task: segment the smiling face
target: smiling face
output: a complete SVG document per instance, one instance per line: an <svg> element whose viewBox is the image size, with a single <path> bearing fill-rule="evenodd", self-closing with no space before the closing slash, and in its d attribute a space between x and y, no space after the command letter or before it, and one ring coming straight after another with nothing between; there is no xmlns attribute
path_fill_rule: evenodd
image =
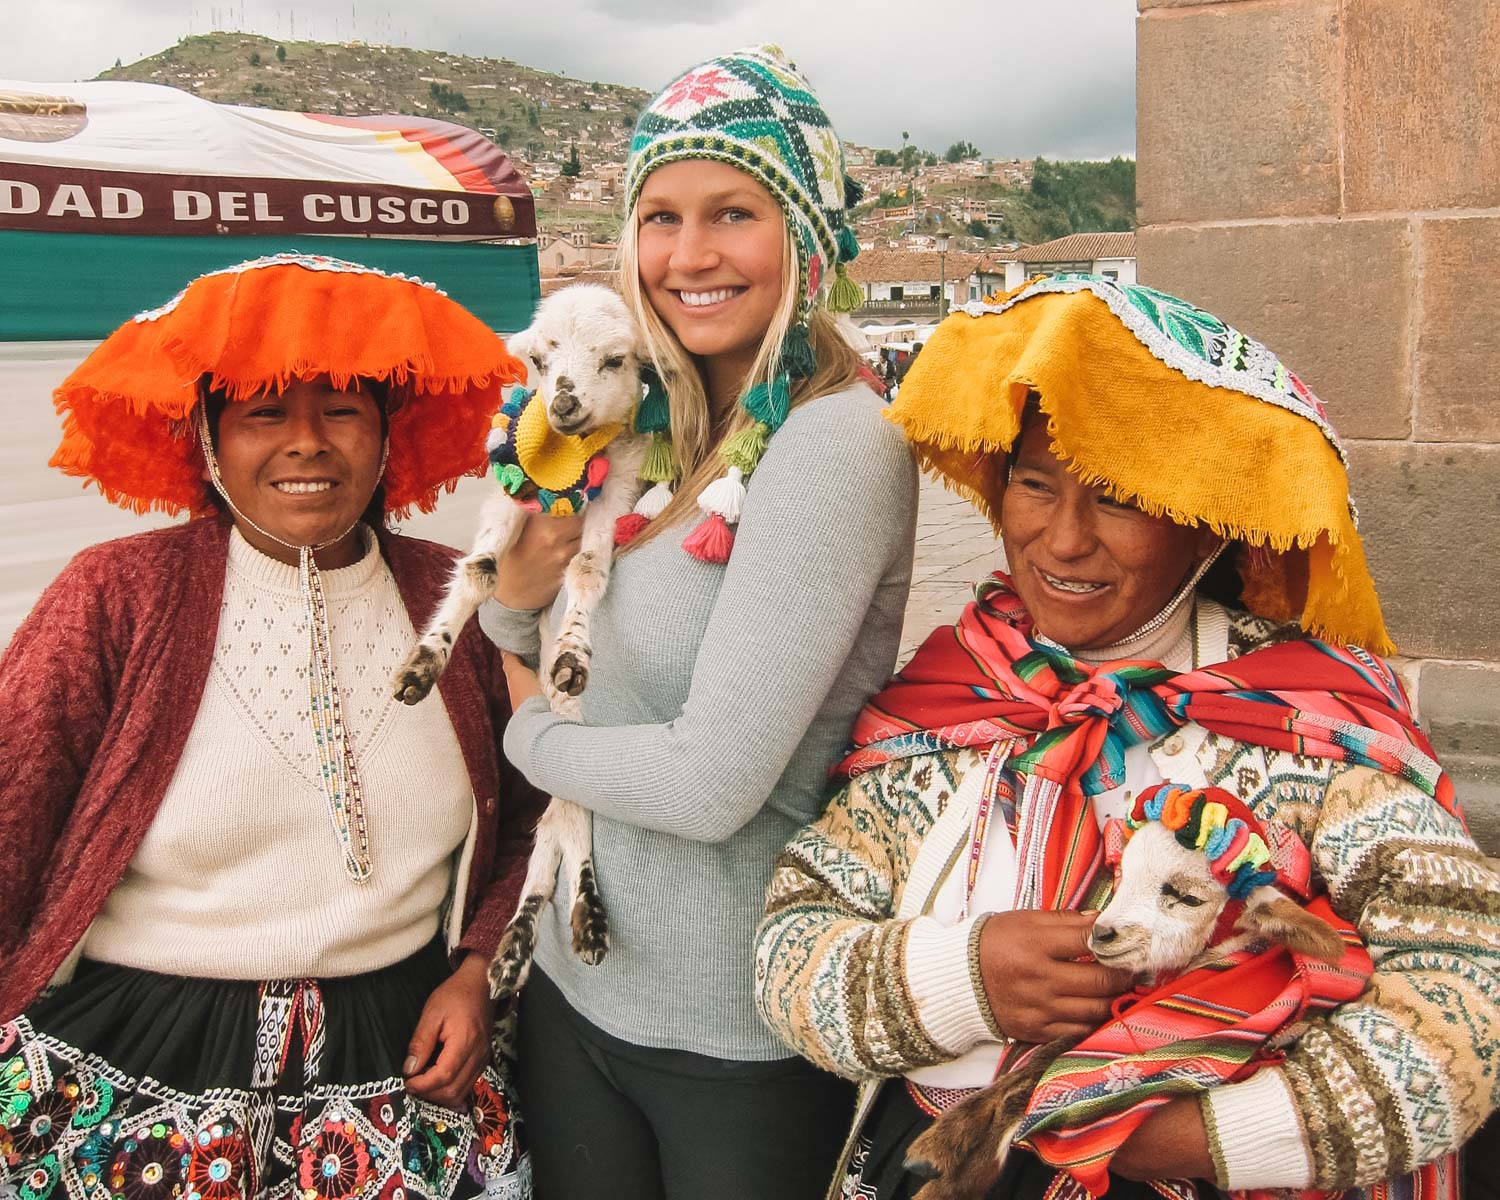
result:
<svg viewBox="0 0 1500 1200"><path fill-rule="evenodd" d="M725 163L696 159L670 163L653 171L646 179L636 205L639 277L648 302L689 353L701 359L710 374L744 379L785 295L788 282L784 277L788 235L782 210L773 196L753 177Z"/></svg>
<svg viewBox="0 0 1500 1200"><path fill-rule="evenodd" d="M1192 571L1220 542L1212 530L1181 526L1164 517L1154 517L1112 497L1106 488L1084 484L1051 452L1044 415L1028 416L1015 449L1015 463L1001 502L1002 541L1015 588L1039 632L1074 652L1109 645L1126 637L1161 612Z"/></svg>
<svg viewBox="0 0 1500 1200"><path fill-rule="evenodd" d="M316 556L320 566L333 568L357 561L362 546L352 527L366 508L379 481L383 435L380 408L370 392L336 390L326 377L291 382L284 392L225 404L219 419L216 451L222 482L236 509L268 532L296 546L319 544L335 537L341 540ZM236 517L236 524L244 538L268 556L293 564L298 553L268 538Z"/></svg>

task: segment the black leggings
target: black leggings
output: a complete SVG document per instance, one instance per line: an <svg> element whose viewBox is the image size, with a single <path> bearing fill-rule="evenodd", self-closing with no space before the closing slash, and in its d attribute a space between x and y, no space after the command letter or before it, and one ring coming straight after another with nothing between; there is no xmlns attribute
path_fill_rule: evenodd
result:
<svg viewBox="0 0 1500 1200"><path fill-rule="evenodd" d="M571 1008L553 982L535 969L521 997L518 1086L524 1104L538 1200L772 1200L822 1200L853 1114L854 1086L797 1058L764 1062L738 1062L679 1051L637 1046L602 1032Z"/></svg>

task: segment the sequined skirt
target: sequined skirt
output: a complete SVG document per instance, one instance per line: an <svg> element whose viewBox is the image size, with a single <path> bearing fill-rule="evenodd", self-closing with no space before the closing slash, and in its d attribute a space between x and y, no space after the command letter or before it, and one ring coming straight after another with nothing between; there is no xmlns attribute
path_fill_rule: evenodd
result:
<svg viewBox="0 0 1500 1200"><path fill-rule="evenodd" d="M468 1111L450 1110L406 1094L400 1068L423 1005L450 970L442 947L435 943L405 961L361 976L326 980L228 981L177 978L84 960L73 979L0 1029L0 1197L37 1200L460 1200L483 1194L496 1200L524 1200L531 1195L529 1161L507 1061L497 1053L470 1095Z"/></svg>

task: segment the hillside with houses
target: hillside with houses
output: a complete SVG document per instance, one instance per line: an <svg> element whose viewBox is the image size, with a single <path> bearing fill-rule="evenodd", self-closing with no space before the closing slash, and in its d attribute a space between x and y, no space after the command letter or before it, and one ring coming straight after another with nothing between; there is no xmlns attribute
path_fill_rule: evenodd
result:
<svg viewBox="0 0 1500 1200"><path fill-rule="evenodd" d="M620 193L632 126L650 95L640 89L543 71L509 60L378 45L282 41L243 32L193 35L135 64L119 64L99 77L170 85L215 102L351 116L396 112L450 121L476 129L506 149L536 196L539 260L545 291L578 277L603 276L613 261L622 213ZM1134 278L1135 162L1062 162L985 156L963 139L942 152L904 144L899 151L845 143L846 162L866 193L852 220L863 254L850 273L867 294L863 318L895 325L937 318L938 312L1050 268L1094 270Z"/></svg>

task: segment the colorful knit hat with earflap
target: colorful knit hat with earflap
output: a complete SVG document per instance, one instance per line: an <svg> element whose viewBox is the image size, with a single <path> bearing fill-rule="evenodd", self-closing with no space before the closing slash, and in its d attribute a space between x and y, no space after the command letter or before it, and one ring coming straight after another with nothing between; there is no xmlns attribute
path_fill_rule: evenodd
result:
<svg viewBox="0 0 1500 1200"><path fill-rule="evenodd" d="M1216 786L1197 791L1167 783L1145 790L1138 795L1126 820L1127 837L1147 823L1156 820L1173 832L1176 841L1186 849L1200 851L1208 859L1211 873L1226 889L1231 900L1244 900L1256 887L1277 882L1278 871L1261 824L1248 807L1234 795Z"/></svg>
<svg viewBox="0 0 1500 1200"><path fill-rule="evenodd" d="M635 126L627 172L627 210L634 208L646 177L656 168L679 160L708 159L734 166L758 180L781 204L797 255L801 298L795 322L780 350L779 367L772 380L755 382L738 401L756 423L727 440L720 449L726 474L706 487L697 500L706 517L683 543L685 550L704 561L727 562L745 495L745 483L788 414L794 382L812 376L817 366L807 327L808 316L821 302L837 313L852 311L861 304L861 291L845 272L860 250L847 220L848 210L862 198L862 187L846 174L841 144L811 86L777 46L751 47L698 65L667 86L648 105ZM636 430L653 435L642 477L656 485L642 497L630 535L666 507L675 470L667 437L666 397L659 384L651 381L637 418Z"/></svg>

